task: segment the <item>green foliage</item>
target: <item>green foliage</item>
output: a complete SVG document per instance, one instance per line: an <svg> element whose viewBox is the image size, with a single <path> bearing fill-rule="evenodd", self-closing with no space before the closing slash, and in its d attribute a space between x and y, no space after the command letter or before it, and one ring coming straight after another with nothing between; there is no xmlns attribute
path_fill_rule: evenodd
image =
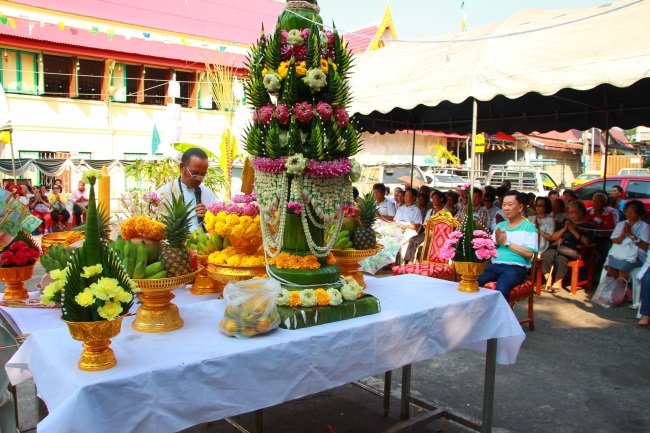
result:
<svg viewBox="0 0 650 433"><path fill-rule="evenodd" d="M259 40L252 46L250 51L244 63L246 68L248 69L251 76L261 76L264 65L264 56L266 49L267 44L267 40L266 35L262 34Z"/></svg>
<svg viewBox="0 0 650 433"><path fill-rule="evenodd" d="M275 34L268 38L268 45L265 50L265 66L267 69L276 71L280 65L281 59L281 29L277 28Z"/></svg>
<svg viewBox="0 0 650 433"><path fill-rule="evenodd" d="M264 133L261 127L258 124L252 123L246 127L245 132L246 139L245 144L245 148L247 152L251 155L262 156L264 152L262 146L265 141Z"/></svg>
<svg viewBox="0 0 650 433"><path fill-rule="evenodd" d="M139 159L134 162L125 168L125 174L127 178L141 180L153 185L153 189L156 190L166 183L172 181L180 176L180 171L179 164L171 157L155 159L150 160ZM218 190L222 188L225 183L225 177L223 171L218 167L210 166L202 184L212 190Z"/></svg>
<svg viewBox="0 0 650 433"><path fill-rule="evenodd" d="M341 134L345 144L345 148L342 152L342 156L349 157L354 155L360 151L361 147L361 133L356 130L350 122L344 130L343 130Z"/></svg>
<svg viewBox="0 0 650 433"><path fill-rule="evenodd" d="M266 155L270 158L275 158L280 157L282 153L280 148L279 127L277 120L274 119L271 123L265 142L265 151Z"/></svg>
<svg viewBox="0 0 650 433"><path fill-rule="evenodd" d="M318 26L316 24L312 24L310 31L310 35L308 41L308 46L306 62L308 68L319 68L320 66L321 53L320 40L320 34Z"/></svg>
<svg viewBox="0 0 650 433"><path fill-rule="evenodd" d="M338 69L338 73L344 80L348 78L348 76L352 61L351 56L347 49L347 44L344 44L340 37L338 33L335 28L334 33L334 49L335 57Z"/></svg>
<svg viewBox="0 0 650 433"><path fill-rule="evenodd" d="M189 219L192 203L185 203L182 193L178 195L172 193L171 200L161 202L163 206L162 221L165 224L166 238L170 246L177 248L183 247L190 233L189 225L190 223Z"/></svg>
<svg viewBox="0 0 650 433"><path fill-rule="evenodd" d="M258 108L263 106L270 102L270 97L265 88L263 83L263 79L260 72L259 76L257 75L251 76L249 81L245 84L245 94L248 102L254 107Z"/></svg>
<svg viewBox="0 0 650 433"><path fill-rule="evenodd" d="M281 99L283 103L290 107L294 105L297 101L298 95L298 85L300 82L300 80L295 78L296 72L295 62L290 64L287 75L286 79L284 80L282 93L281 94Z"/></svg>
<svg viewBox="0 0 650 433"><path fill-rule="evenodd" d="M289 128L288 149L289 155L297 153L303 153L303 144L302 137L300 132L300 128L296 119L292 117Z"/></svg>
<svg viewBox="0 0 650 433"><path fill-rule="evenodd" d="M310 147L315 154L316 158L321 161L329 159L326 152L324 136L323 135L323 131L321 126L320 119L314 118L312 122L311 128L310 143Z"/></svg>

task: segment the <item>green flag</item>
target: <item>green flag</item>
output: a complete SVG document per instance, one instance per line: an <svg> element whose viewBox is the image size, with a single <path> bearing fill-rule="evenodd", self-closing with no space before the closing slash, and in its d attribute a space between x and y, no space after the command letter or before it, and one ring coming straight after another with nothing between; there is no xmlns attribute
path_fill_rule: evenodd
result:
<svg viewBox="0 0 650 433"><path fill-rule="evenodd" d="M151 144L151 156L155 156L159 146L161 142L159 134L155 123L153 127L153 128Z"/></svg>

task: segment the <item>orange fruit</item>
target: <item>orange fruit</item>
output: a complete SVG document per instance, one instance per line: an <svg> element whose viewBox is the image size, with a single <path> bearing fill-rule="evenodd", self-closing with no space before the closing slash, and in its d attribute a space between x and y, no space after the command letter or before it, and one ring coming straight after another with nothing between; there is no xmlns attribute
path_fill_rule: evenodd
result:
<svg viewBox="0 0 650 433"><path fill-rule="evenodd" d="M225 331L228 335L232 335L238 332L239 331L239 327L236 321L232 320L226 320L225 325Z"/></svg>
<svg viewBox="0 0 650 433"><path fill-rule="evenodd" d="M263 318L258 321L256 328L259 333L263 333L268 331L270 329L272 322L270 318Z"/></svg>

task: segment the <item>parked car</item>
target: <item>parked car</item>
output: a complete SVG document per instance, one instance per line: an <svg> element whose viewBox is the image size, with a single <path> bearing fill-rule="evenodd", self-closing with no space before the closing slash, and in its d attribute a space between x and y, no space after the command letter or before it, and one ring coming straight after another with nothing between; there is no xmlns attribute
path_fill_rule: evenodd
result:
<svg viewBox="0 0 650 433"><path fill-rule="evenodd" d="M429 186L441 190L445 190L454 189L459 186L463 185L470 182L468 180L455 174L445 173L434 173L425 175Z"/></svg>
<svg viewBox="0 0 650 433"><path fill-rule="evenodd" d="M571 186L574 187L585 183L590 180L597 179L602 177L602 172L592 171L587 171L579 175L572 181Z"/></svg>
<svg viewBox="0 0 650 433"><path fill-rule="evenodd" d="M631 175L627 176L612 176L607 178L604 190L608 194L613 186L618 185L623 189L623 201L637 199L644 203L646 211L650 211L650 175ZM579 199L583 201L586 207L591 207L593 195L597 192L603 192L603 178L599 178L587 182L579 186L574 189L578 195Z"/></svg>
<svg viewBox="0 0 650 433"><path fill-rule="evenodd" d="M502 182L506 180L510 181L512 188L521 192L532 192L538 196L547 196L549 191L554 190L559 190L558 184L548 172L540 170L536 167L517 165L491 165L485 180L485 185L499 186Z"/></svg>
<svg viewBox="0 0 650 433"><path fill-rule="evenodd" d="M361 179L353 185L358 188L361 195L372 191L372 188L375 183L383 183L390 188L391 195L395 187L399 187L403 188L410 184L411 172L411 164L377 164L364 166L361 173ZM413 166L413 185L416 189L427 183L424 175L421 169L417 166Z"/></svg>
<svg viewBox="0 0 650 433"><path fill-rule="evenodd" d="M650 174L650 169L646 168L622 168L624 169L620 169L618 175L639 175Z"/></svg>

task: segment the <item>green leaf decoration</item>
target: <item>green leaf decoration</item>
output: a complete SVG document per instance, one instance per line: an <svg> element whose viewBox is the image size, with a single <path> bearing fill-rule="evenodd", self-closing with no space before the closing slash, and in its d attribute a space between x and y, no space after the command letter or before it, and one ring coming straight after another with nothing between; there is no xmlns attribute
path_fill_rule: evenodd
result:
<svg viewBox="0 0 650 433"><path fill-rule="evenodd" d="M296 118L292 116L289 129L288 145L289 155L299 153L303 153L303 144L299 126Z"/></svg>
<svg viewBox="0 0 650 433"><path fill-rule="evenodd" d="M342 135L346 147L343 151L343 156L350 157L354 155L360 151L361 147L361 133L357 132L354 127L350 122L343 132Z"/></svg>
<svg viewBox="0 0 650 433"><path fill-rule="evenodd" d="M281 156L281 150L279 134L279 127L277 121L274 119L272 122L265 140L265 152L267 157L272 158L276 158Z"/></svg>
<svg viewBox="0 0 650 433"><path fill-rule="evenodd" d="M296 68L295 63L293 60L288 68L288 72L286 77L283 81L283 89L281 95L280 101L287 105L289 107L291 107L297 102L298 90L297 86L299 81L296 77Z"/></svg>
<svg viewBox="0 0 650 433"><path fill-rule="evenodd" d="M310 35L308 39L308 48L306 60L307 65L308 69L311 68L319 68L320 66L321 53L320 42L320 33L317 24L312 24L310 31Z"/></svg>
<svg viewBox="0 0 650 433"><path fill-rule="evenodd" d="M67 277L63 289L62 306L63 304L62 315L64 320L77 322L98 320L93 318L92 308L82 307L76 303L75 297L86 288L84 280L81 276L85 263L83 254L80 249L74 251L69 262Z"/></svg>
<svg viewBox="0 0 650 433"><path fill-rule="evenodd" d="M102 204L98 206L98 214L97 219L98 229L102 240L103 239L108 239L110 224L110 217L107 217L106 206L103 202ZM86 225L88 221L86 221L86 224L80 225L73 228L72 231L84 232L85 234L86 229Z"/></svg>
<svg viewBox="0 0 650 433"><path fill-rule="evenodd" d="M281 30L277 28L275 34L268 38L268 44L265 50L265 67L268 69L275 70L279 67L281 60Z"/></svg>
<svg viewBox="0 0 650 433"><path fill-rule="evenodd" d="M342 141L339 134L339 129L331 125L326 128L326 143L328 152L334 160L335 159L342 156L343 150L345 149L345 145L341 147ZM330 123L334 123L332 120Z"/></svg>
<svg viewBox="0 0 650 433"><path fill-rule="evenodd" d="M258 108L262 107L270 102L270 97L264 86L263 79L260 77L255 76L250 79L245 86L245 93L247 100L253 107Z"/></svg>
<svg viewBox="0 0 650 433"><path fill-rule="evenodd" d="M245 132L246 139L245 144L246 151L251 155L255 156L259 156L263 155L263 150L262 152L261 146L264 141L263 133L259 125L252 123L246 127Z"/></svg>
<svg viewBox="0 0 650 433"><path fill-rule="evenodd" d="M315 152L317 159L322 161L327 159L326 156L327 155L320 119L314 117L312 121L311 127L310 144L310 148Z"/></svg>

